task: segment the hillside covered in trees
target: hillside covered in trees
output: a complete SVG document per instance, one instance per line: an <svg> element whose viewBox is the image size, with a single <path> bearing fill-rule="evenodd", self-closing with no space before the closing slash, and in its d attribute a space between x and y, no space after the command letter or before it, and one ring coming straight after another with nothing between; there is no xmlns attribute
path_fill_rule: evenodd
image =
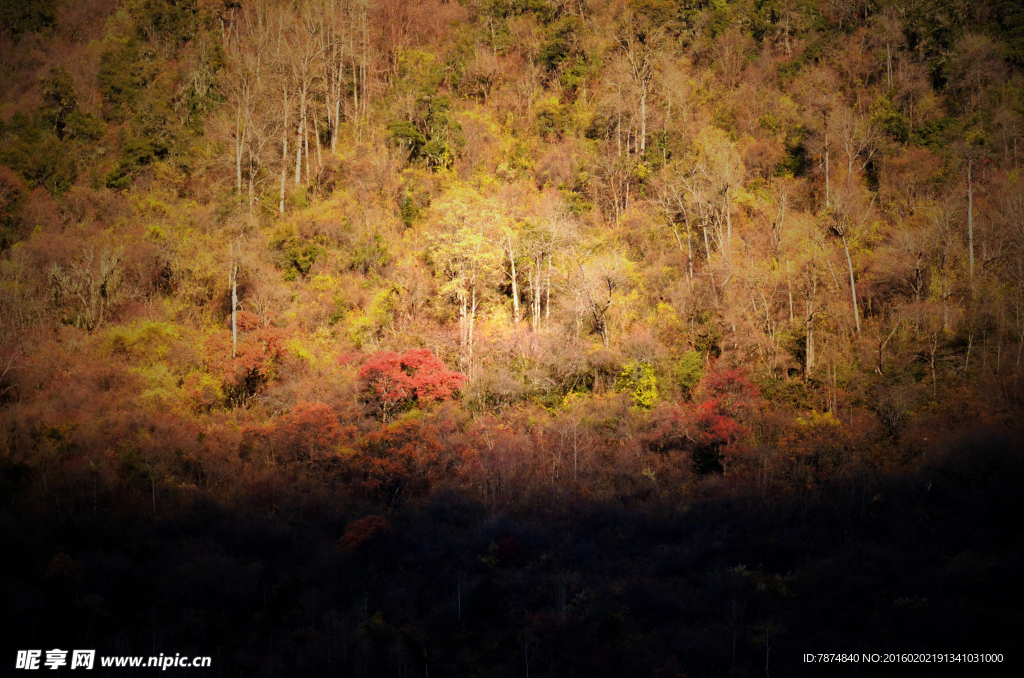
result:
<svg viewBox="0 0 1024 678"><path fill-rule="evenodd" d="M1024 389L1024 5L1010 0L5 0L0 6L0 626L7 649L95 646L102 654L210 654L210 675L518 676L904 675L899 667L804 664L804 652L1012 652L1024 620L1019 580Z"/></svg>

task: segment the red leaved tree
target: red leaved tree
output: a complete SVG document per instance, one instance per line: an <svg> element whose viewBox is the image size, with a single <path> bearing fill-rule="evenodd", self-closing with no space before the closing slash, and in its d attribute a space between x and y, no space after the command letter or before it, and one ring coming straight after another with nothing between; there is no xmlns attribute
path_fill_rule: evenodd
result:
<svg viewBox="0 0 1024 678"><path fill-rule="evenodd" d="M386 421L396 412L414 403L422 404L451 398L467 380L466 376L450 369L428 349L410 349L401 354L390 352L371 354L357 374L363 399Z"/></svg>
<svg viewBox="0 0 1024 678"><path fill-rule="evenodd" d="M750 381L746 368L741 367L734 369L717 369L708 374L700 381L696 390L697 401L708 406L708 408L718 414L731 417L740 421L748 421L760 408L760 389Z"/></svg>
<svg viewBox="0 0 1024 678"><path fill-rule="evenodd" d="M750 435L745 423L749 421L760 408L760 389L750 381L746 368L715 370L704 377L698 385L696 393L699 401L697 405L697 447L692 453L695 469L701 473L724 470L730 458L742 451L742 442Z"/></svg>
<svg viewBox="0 0 1024 678"><path fill-rule="evenodd" d="M651 414L648 430L642 433L640 440L650 450L661 454L672 467L678 465L671 457L676 457L679 453L688 454L693 470L701 475L726 470L731 459L744 450L744 442L750 435L746 424L760 409L760 390L750 381L745 368L715 370L703 378L695 391L697 403L664 405Z"/></svg>

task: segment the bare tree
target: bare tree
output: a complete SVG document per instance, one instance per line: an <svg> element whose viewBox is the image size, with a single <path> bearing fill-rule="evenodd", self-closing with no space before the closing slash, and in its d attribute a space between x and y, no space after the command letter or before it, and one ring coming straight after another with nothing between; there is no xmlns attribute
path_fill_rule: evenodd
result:
<svg viewBox="0 0 1024 678"><path fill-rule="evenodd" d="M855 186L856 180L865 169L877 152L880 139L880 135L876 127L867 118L851 108L839 105L828 117L828 126L832 131L846 159L846 187Z"/></svg>
<svg viewBox="0 0 1024 678"><path fill-rule="evenodd" d="M797 288L804 301L804 308L803 321L805 332L805 376L809 377L816 364L815 341L815 321L825 302L826 281L815 258L810 258L803 263L796 277Z"/></svg>
<svg viewBox="0 0 1024 678"><path fill-rule="evenodd" d="M604 346L610 345L609 311L615 300L615 295L625 282L628 263L616 253L606 253L596 254L593 248L582 250L574 248L573 256L576 266L576 273L571 279L579 304L579 311L582 315L589 316L594 328L601 337Z"/></svg>
<svg viewBox="0 0 1024 678"><path fill-rule="evenodd" d="M639 104L639 153L643 154L646 148L647 124L647 103L652 94L656 74L663 56L664 27L652 27L645 17L629 12L626 17L616 36L619 48L626 65L626 72L632 85Z"/></svg>
<svg viewBox="0 0 1024 678"><path fill-rule="evenodd" d="M125 297L124 274L121 262L124 252L124 247L103 246L97 257L97 246L91 243L83 247L82 255L76 260L67 261L64 265L55 262L50 269L50 279L54 297L58 303L68 303L72 309L68 318L74 324L90 332L102 325L107 315Z"/></svg>
<svg viewBox="0 0 1024 678"><path fill-rule="evenodd" d="M859 217L853 213L853 205L845 201L837 201L831 214L831 222L829 229L835 236L839 237L844 249L848 266L853 312L857 334L861 332L861 324L856 289L856 282L851 253L851 243L856 243L862 236L867 222L871 215L875 199L873 195L870 203ZM846 191L845 196L849 196L850 192Z"/></svg>
<svg viewBox="0 0 1024 678"><path fill-rule="evenodd" d="M673 162L663 170L654 185L658 204L662 210L671 229L680 252L684 252L683 243L679 231L679 225L680 219L685 228L687 266L689 279L693 279L694 272L692 238L690 216L691 211L686 199L688 183L686 179L685 166L681 163Z"/></svg>

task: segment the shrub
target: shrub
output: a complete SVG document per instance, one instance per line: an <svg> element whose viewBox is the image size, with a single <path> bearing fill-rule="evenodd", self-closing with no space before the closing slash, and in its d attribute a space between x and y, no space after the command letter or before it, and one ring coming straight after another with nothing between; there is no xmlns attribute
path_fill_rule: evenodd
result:
<svg viewBox="0 0 1024 678"><path fill-rule="evenodd" d="M657 381L653 367L648 360L641 361L631 360L625 364L618 380L617 387L619 391L627 391L633 400L635 406L644 409L652 409L658 398Z"/></svg>

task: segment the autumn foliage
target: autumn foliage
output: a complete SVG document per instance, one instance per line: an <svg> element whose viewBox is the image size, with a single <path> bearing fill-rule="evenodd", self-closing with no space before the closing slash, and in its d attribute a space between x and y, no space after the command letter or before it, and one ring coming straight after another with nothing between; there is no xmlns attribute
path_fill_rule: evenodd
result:
<svg viewBox="0 0 1024 678"><path fill-rule="evenodd" d="M337 412L329 405L322 403L301 402L288 413L277 418L261 432L275 453L283 460L305 463L318 461L338 455L343 444L350 443L356 431L350 424L342 426Z"/></svg>
<svg viewBox="0 0 1024 678"><path fill-rule="evenodd" d="M1024 563L1018 538L1022 466L1015 442L1024 432L1024 4L1001 0L83 0L3 0L0 4L0 529L0 633L20 647L77 647L83 632L119 654L215 648L223 675L409 676L804 675L807 647L941 647L923 628L937 619L1020 619L1002 600ZM982 426L996 432L992 455L943 451ZM950 624L944 632L963 647L996 647L971 638ZM844 625L813 640L821 619Z"/></svg>
<svg viewBox="0 0 1024 678"><path fill-rule="evenodd" d="M459 461L457 451L443 444L439 430L434 426L414 421L397 423L366 435L362 440L358 450L348 463L350 479L355 488L367 496L388 506L410 497L424 496L437 483L456 470Z"/></svg>
<svg viewBox="0 0 1024 678"><path fill-rule="evenodd" d="M237 346L233 346L230 331L222 331L210 336L206 346L206 362L210 373L217 375L223 384L226 400L233 405L243 405L253 398L270 380L283 355L285 332L281 329L273 326L258 328L245 322L246 331L240 331Z"/></svg>
<svg viewBox="0 0 1024 678"><path fill-rule="evenodd" d="M468 381L465 375L451 370L428 349L410 349L400 354L392 352L378 353L369 356L358 373L362 395L366 403L386 421L397 411L414 403L425 404L452 398L460 387Z"/></svg>
<svg viewBox="0 0 1024 678"><path fill-rule="evenodd" d="M385 517L378 515L369 515L362 518L357 519L348 524L340 541L342 547L347 551L356 551L366 544L392 531L390 523Z"/></svg>
<svg viewBox="0 0 1024 678"><path fill-rule="evenodd" d="M642 439L647 447L662 455L673 456L682 451L698 474L726 471L731 460L746 450L750 435L749 422L758 416L761 407L760 390L750 381L745 369L714 369L700 381L695 391L696 403L668 403L652 413Z"/></svg>

